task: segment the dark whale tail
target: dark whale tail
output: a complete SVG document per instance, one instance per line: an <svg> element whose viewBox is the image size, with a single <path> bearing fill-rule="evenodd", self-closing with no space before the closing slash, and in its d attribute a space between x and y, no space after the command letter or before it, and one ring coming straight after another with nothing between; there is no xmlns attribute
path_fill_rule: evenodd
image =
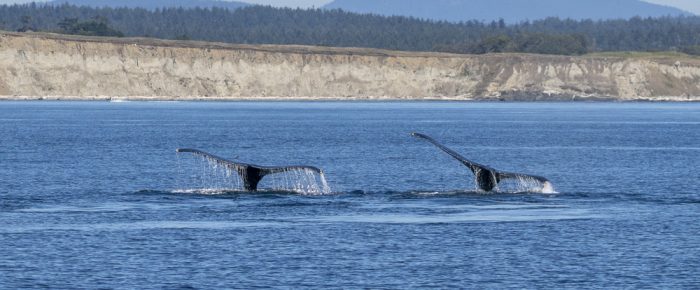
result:
<svg viewBox="0 0 700 290"><path fill-rule="evenodd" d="M319 174L323 174L322 170L316 167L310 166L262 166L231 161L208 153L197 149L177 149L177 153L191 153L208 159L237 172L241 178L243 182L245 190L250 191L256 191L259 183L264 177L270 174L281 173L299 170L309 170Z"/></svg>
<svg viewBox="0 0 700 290"><path fill-rule="evenodd" d="M505 179L528 180L534 180L541 184L543 188L551 185L548 179L540 176L530 175L525 174L500 171L485 165L480 164L467 159L456 152L446 147L427 135L419 133L411 133L412 136L426 140L459 161L471 170L475 176L477 185L481 190L490 191L497 187L498 183Z"/></svg>

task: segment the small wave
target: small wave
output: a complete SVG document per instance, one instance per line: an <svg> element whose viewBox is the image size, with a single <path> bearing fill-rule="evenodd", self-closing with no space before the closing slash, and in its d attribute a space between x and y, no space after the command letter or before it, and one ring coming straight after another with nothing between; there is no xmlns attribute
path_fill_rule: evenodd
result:
<svg viewBox="0 0 700 290"><path fill-rule="evenodd" d="M145 209L152 210L159 210L171 208L172 206L154 203L147 203L141 201L137 202L113 202L77 205L50 205L35 207L17 208L14 212L25 213L37 213L42 214L65 213L75 213L80 214L84 213L88 214L93 213L110 213L135 210L141 210Z"/></svg>
<svg viewBox="0 0 700 290"><path fill-rule="evenodd" d="M267 190L249 191L238 189L205 188L201 189L185 189L163 190L142 190L135 192L135 194L158 195L174 195L207 196L218 197L247 195L254 196L258 195L261 196L287 195L302 196L319 196L319 195L291 190L275 190L271 189Z"/></svg>
<svg viewBox="0 0 700 290"><path fill-rule="evenodd" d="M289 195L315 197L326 196L401 196L407 198L451 197L468 196L490 196L531 195L536 194L549 195L560 194L551 187L546 186L540 191L490 191L490 192L478 190L445 190L441 191L425 190L401 191L371 191L355 190L340 192L335 192L322 195L305 193L301 191L291 190L264 189L256 191L248 191L240 189L212 188L160 190L138 190L134 194L160 195L181 195L204 196L222 196L259 195L263 196L270 195Z"/></svg>
<svg viewBox="0 0 700 290"><path fill-rule="evenodd" d="M284 222L268 221L238 221L234 222L222 221L148 221L144 222L118 223L73 224L55 224L51 225L41 224L32 224L20 226L8 227L0 229L0 233L20 233L42 231L134 231L145 230L168 229L185 229L214 230L253 227L262 227L283 226Z"/></svg>
<svg viewBox="0 0 700 290"><path fill-rule="evenodd" d="M482 210L458 213L456 214L431 214L427 215L413 214L382 214L352 215L332 216L318 217L314 218L315 221L360 223L406 224L439 224L462 223L505 222L527 222L542 221L575 220L603 218L601 214L595 214L583 209L557 208L528 208L524 209L513 209L505 211L499 209L493 210Z"/></svg>
<svg viewBox="0 0 700 290"><path fill-rule="evenodd" d="M467 195L476 196L486 196L509 195L526 195L531 194L554 195L559 194L550 183L546 183L541 189L525 190L498 189L494 191L472 190L458 190L436 191L424 190L418 191L396 192L386 192L392 194L410 195L428 197L437 196L435 197L456 196L463 196Z"/></svg>
<svg viewBox="0 0 700 290"><path fill-rule="evenodd" d="M34 213L86 213L109 212L116 212L128 210L135 208L135 206L130 204L122 203L112 203L108 204L104 204L91 206L67 206L61 205L18 209L17 212Z"/></svg>
<svg viewBox="0 0 700 290"><path fill-rule="evenodd" d="M569 209L570 207L565 205L557 204L520 203L472 204L448 204L426 203L384 203L380 204L369 204L361 206L361 208L374 209L395 209L399 208L406 209L415 209L464 210L472 211L477 210L499 210L503 211L518 210L536 210Z"/></svg>
<svg viewBox="0 0 700 290"><path fill-rule="evenodd" d="M242 190L228 189L218 189L213 188L209 189L177 189L170 191L170 193L179 194L202 195L226 195L246 193L247 192Z"/></svg>

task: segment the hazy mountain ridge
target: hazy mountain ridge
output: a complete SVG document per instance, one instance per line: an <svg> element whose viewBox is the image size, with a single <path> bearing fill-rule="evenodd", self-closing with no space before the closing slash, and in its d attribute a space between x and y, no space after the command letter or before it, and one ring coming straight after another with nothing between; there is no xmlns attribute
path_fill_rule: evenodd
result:
<svg viewBox="0 0 700 290"><path fill-rule="evenodd" d="M510 23L554 17L577 19L606 19L631 18L635 16L648 17L656 17L672 15L692 15L692 14L677 8L650 3L638 0L526 0L414 0L335 0L323 7L327 9L342 9L351 12L406 16L436 20L444 20L454 22L471 20L490 21L502 19Z"/></svg>
<svg viewBox="0 0 700 290"><path fill-rule="evenodd" d="M54 5L59 5L65 3L79 6L102 7L111 7L115 8L119 7L138 8L142 8L150 10L167 7L174 7L193 8L197 7L206 8L218 7L220 8L235 9L251 5L251 4L235 1L203 0L130 0L122 0L118 1L108 0L54 0L47 3Z"/></svg>

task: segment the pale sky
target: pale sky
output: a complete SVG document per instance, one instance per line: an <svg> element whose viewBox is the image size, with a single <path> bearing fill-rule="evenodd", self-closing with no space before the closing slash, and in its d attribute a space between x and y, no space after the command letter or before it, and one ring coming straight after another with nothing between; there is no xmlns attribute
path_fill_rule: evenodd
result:
<svg viewBox="0 0 700 290"><path fill-rule="evenodd" d="M670 6L677 7L696 14L700 15L700 0L644 0L644 1L658 4Z"/></svg>
<svg viewBox="0 0 700 290"><path fill-rule="evenodd" d="M319 7L333 0L240 0L238 1L260 4L278 6L303 7L310 7L314 6ZM694 13L700 15L700 0L643 0L648 2L665 5L677 7ZM0 4L21 3L32 2L32 0L0 0Z"/></svg>
<svg viewBox="0 0 700 290"><path fill-rule="evenodd" d="M237 1L252 3L268 5L279 6L303 7L313 7L311 6L320 7L328 3L332 2L332 0L239 0Z"/></svg>
<svg viewBox="0 0 700 290"><path fill-rule="evenodd" d="M325 4L332 2L332 0L234 0L236 1L267 5L279 6L302 7L310 7L314 6L319 7ZM31 2L44 2L50 0L0 0L0 4L28 3ZM114 0L117 2L119 0ZM145 0L143 1L149 1ZM227 1L223 0L221 1Z"/></svg>

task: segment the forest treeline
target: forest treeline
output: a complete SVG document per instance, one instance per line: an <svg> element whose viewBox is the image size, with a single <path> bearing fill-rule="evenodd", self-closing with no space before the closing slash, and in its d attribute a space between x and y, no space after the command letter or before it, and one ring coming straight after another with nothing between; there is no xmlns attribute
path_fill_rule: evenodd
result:
<svg viewBox="0 0 700 290"><path fill-rule="evenodd" d="M232 10L221 8L167 8L152 10L136 8L93 8L68 5L48 5L31 3L22 5L0 5L0 29L12 31L46 31L73 34L119 36L139 36L169 39L186 39L246 44L291 44L348 47L362 47L414 51L435 51L461 53L517 52L572 55L603 51L679 51L696 54L700 53L700 16L649 18L634 18L626 20L577 20L550 18L509 25L502 21L487 22L469 21L458 23L431 21L406 17L390 17L351 13L339 10L277 8L261 6L253 6Z"/></svg>

